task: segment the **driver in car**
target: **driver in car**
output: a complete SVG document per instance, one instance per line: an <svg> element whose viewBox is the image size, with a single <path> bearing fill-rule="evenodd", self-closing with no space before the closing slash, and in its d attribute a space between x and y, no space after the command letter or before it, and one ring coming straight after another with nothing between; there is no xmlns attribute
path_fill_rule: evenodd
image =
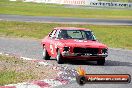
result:
<svg viewBox="0 0 132 88"><path fill-rule="evenodd" d="M71 38L67 33L67 32L68 31L62 30L59 35L58 37L61 38L66 39Z"/></svg>

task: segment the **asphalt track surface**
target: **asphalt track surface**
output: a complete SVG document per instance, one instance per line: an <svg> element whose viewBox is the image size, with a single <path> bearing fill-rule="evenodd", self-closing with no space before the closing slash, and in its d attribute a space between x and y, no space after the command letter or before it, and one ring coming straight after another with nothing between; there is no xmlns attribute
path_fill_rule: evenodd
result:
<svg viewBox="0 0 132 88"><path fill-rule="evenodd" d="M128 74L132 75L132 50L114 49L110 49L109 51L109 55L106 59L106 61L105 66L100 66L96 65L96 62L76 62L78 61L67 62L58 66L67 66L67 67L76 69L80 66L81 66L85 69L88 74ZM22 38L8 38L0 37L0 52L3 52L15 54L17 55L26 57L36 59L42 59L42 48L40 44L40 42L41 40L21 39ZM86 84L83 86L79 86L73 79L73 81L66 85L64 85L56 87L57 88L132 88L132 83L126 84ZM58 65L54 59L50 60L48 60L49 63Z"/></svg>
<svg viewBox="0 0 132 88"><path fill-rule="evenodd" d="M30 16L14 15L10 15L0 14L0 20L14 21L27 22L34 22L49 23L61 23L65 24L63 23L70 24L89 24L104 25L128 25L132 26L132 20L124 19L103 19L87 18L80 18L64 17L50 17L46 16L48 17L44 16Z"/></svg>

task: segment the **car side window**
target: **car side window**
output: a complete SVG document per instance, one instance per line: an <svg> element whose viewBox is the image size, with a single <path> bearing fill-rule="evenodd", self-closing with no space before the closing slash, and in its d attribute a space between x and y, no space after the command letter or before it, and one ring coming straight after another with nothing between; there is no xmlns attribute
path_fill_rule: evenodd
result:
<svg viewBox="0 0 132 88"><path fill-rule="evenodd" d="M92 31L86 31L85 34L86 32L86 36L88 40L96 40L96 38L93 33Z"/></svg>
<svg viewBox="0 0 132 88"><path fill-rule="evenodd" d="M56 30L53 30L49 35L50 38L55 38Z"/></svg>
<svg viewBox="0 0 132 88"><path fill-rule="evenodd" d="M56 38L58 38L60 33L60 30L57 30L56 35L55 33Z"/></svg>

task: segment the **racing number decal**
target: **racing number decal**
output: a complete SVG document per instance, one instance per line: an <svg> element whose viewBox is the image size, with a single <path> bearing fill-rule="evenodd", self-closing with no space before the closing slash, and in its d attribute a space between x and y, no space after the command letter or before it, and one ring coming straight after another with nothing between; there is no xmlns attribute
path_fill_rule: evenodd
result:
<svg viewBox="0 0 132 88"><path fill-rule="evenodd" d="M50 46L51 54L54 54L53 47L53 45L51 43Z"/></svg>

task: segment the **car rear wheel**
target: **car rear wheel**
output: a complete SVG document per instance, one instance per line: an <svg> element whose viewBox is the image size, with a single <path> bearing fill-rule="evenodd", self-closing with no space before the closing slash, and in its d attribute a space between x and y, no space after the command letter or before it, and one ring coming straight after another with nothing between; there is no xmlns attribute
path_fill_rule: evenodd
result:
<svg viewBox="0 0 132 88"><path fill-rule="evenodd" d="M50 57L44 45L43 50L43 59L48 60L50 59Z"/></svg>
<svg viewBox="0 0 132 88"><path fill-rule="evenodd" d="M103 59L101 59L97 61L97 64L100 65L104 65L105 63L105 58Z"/></svg>
<svg viewBox="0 0 132 88"><path fill-rule="evenodd" d="M57 55L56 59L58 64L63 64L63 61L62 56L60 52L60 50L57 51Z"/></svg>

